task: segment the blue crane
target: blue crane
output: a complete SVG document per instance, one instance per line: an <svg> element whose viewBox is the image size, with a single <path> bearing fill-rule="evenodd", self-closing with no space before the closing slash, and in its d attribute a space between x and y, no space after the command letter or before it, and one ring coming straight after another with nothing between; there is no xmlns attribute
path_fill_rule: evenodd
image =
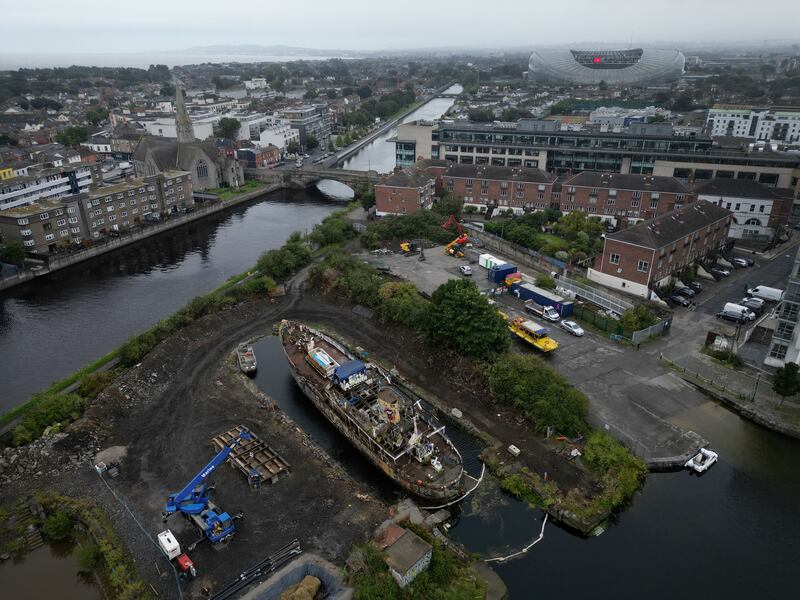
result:
<svg viewBox="0 0 800 600"><path fill-rule="evenodd" d="M168 496L162 516L164 520L176 512L181 512L194 523L203 533L204 537L213 543L217 543L230 537L234 531L234 520L228 513L223 511L211 501L209 495L213 488L207 481L210 476L218 466L224 463L232 451L244 440L252 439L251 433L243 429L237 437L226 446L178 493Z"/></svg>

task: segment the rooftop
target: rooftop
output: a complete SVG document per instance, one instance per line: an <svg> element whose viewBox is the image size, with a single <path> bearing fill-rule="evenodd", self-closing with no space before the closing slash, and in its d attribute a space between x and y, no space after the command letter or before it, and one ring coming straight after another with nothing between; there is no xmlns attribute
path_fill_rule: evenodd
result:
<svg viewBox="0 0 800 600"><path fill-rule="evenodd" d="M402 575L406 573L428 552L432 549L431 545L409 529L395 541L395 542L386 548L385 552L387 565Z"/></svg>
<svg viewBox="0 0 800 600"><path fill-rule="evenodd" d="M739 198L753 198L772 199L783 196L753 180L749 180L726 178L716 178L698 186L696 190L698 194Z"/></svg>
<svg viewBox="0 0 800 600"><path fill-rule="evenodd" d="M430 175L416 169L404 169L391 175L383 181L380 185L392 187L421 188L429 183L434 179Z"/></svg>
<svg viewBox="0 0 800 600"><path fill-rule="evenodd" d="M606 236L606 240L615 240L655 249L669 245L692 233L731 216L731 212L715 204L708 202L694 202L685 207L673 210L655 218Z"/></svg>
<svg viewBox="0 0 800 600"><path fill-rule="evenodd" d="M513 180L525 182L540 183L552 183L557 178L553 175L550 175L539 169L531 168L524 168L504 167L480 165L471 165L453 164L447 172L447 176L506 181Z"/></svg>
<svg viewBox="0 0 800 600"><path fill-rule="evenodd" d="M55 200L41 200L39 202L0 211L0 216L5 216L15 218L33 216L52 209L60 208L64 206L63 202Z"/></svg>
<svg viewBox="0 0 800 600"><path fill-rule="evenodd" d="M687 186L674 177L628 174L608 173L592 171L583 171L571 177L565 178L561 184L569 186L583 186L595 188L621 189L628 190L649 190L668 193L684 194L689 192Z"/></svg>

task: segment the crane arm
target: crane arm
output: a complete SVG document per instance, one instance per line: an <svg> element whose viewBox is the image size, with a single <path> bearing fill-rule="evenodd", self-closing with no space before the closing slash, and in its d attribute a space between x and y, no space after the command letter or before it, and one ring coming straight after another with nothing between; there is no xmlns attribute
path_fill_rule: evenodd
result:
<svg viewBox="0 0 800 600"><path fill-rule="evenodd" d="M206 495L207 481L209 477L220 464L224 463L234 448L243 440L252 439L248 431L241 431L239 436L212 458L210 462L188 482L182 490L167 498L165 515L171 514L179 510L189 513L196 513L204 509L208 499Z"/></svg>

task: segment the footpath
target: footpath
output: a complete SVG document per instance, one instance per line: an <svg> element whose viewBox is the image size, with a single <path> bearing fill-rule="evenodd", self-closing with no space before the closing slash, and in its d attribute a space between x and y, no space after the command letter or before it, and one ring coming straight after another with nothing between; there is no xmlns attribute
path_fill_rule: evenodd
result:
<svg viewBox="0 0 800 600"><path fill-rule="evenodd" d="M702 390L738 413L766 427L791 437L800 438L800 403L789 399L784 400L772 390L772 380L770 376L760 373L751 374L745 370L737 370L725 366L709 356L696 351L674 359L664 355L662 360L684 380Z"/></svg>

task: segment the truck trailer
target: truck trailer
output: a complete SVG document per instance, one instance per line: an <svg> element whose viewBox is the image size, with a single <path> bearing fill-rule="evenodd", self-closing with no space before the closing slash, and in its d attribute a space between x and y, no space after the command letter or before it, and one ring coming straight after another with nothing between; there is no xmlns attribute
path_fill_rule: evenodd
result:
<svg viewBox="0 0 800 600"><path fill-rule="evenodd" d="M574 304L571 300L567 300L533 284L523 283L512 284L511 292L517 297L525 301L532 301L542 306L550 306L554 308L562 318L570 316L573 312Z"/></svg>

